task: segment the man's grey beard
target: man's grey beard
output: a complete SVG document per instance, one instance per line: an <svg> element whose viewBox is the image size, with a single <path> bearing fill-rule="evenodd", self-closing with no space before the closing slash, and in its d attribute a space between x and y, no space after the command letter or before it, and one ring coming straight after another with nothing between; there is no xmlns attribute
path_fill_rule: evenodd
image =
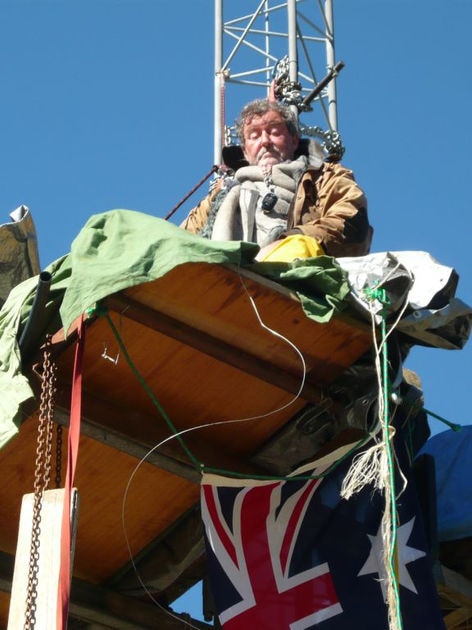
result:
<svg viewBox="0 0 472 630"><path fill-rule="evenodd" d="M280 162L284 161L285 159L278 148L274 146L270 149L270 150L266 148L261 149L258 153L256 157L256 160L257 164L259 163L262 158L266 153L270 153L275 154L278 156Z"/></svg>

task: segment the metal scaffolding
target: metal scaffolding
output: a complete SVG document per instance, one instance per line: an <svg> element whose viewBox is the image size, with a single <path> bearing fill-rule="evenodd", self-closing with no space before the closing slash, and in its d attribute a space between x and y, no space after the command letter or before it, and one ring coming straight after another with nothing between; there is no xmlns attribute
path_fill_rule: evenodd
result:
<svg viewBox="0 0 472 630"><path fill-rule="evenodd" d="M325 145L327 152L340 157L343 151L338 132L336 88L336 75L344 64L335 61L333 0L288 0L284 2L273 0L215 0L214 163L221 164L222 147L233 143L232 121L245 102L268 95L272 85L275 89L277 99L289 104L301 115L311 112L316 126L308 126L300 119L301 131L306 135L318 136Z"/></svg>

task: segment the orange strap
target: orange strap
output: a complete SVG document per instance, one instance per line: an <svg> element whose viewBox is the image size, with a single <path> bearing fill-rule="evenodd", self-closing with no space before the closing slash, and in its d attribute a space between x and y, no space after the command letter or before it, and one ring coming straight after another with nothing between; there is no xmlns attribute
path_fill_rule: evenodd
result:
<svg viewBox="0 0 472 630"><path fill-rule="evenodd" d="M71 402L71 408L68 438L68 452L62 520L61 535L61 558L58 591L57 620L57 630L67 629L67 622L71 583L71 492L73 487L79 444L81 417L83 357L85 342L85 330L83 314L79 320L78 331L78 337L75 355Z"/></svg>

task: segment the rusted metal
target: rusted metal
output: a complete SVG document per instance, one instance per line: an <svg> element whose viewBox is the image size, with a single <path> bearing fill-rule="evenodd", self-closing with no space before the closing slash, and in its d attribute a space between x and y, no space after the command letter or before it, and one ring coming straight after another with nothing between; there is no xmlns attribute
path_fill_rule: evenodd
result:
<svg viewBox="0 0 472 630"><path fill-rule="evenodd" d="M33 518L27 588L24 630L34 630L36 623L36 607L38 580L40 545L42 496L49 484L51 472L53 429L54 399L56 376L56 368L54 363L51 359L51 340L48 336L43 351L43 365L41 385L41 397L39 411L39 418L35 466Z"/></svg>

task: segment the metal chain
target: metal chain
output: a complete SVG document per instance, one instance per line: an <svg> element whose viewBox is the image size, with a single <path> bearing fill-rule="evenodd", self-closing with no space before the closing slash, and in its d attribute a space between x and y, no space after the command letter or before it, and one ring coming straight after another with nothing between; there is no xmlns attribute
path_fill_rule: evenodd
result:
<svg viewBox="0 0 472 630"><path fill-rule="evenodd" d="M58 424L56 426L56 453L55 484L56 488L61 488L62 468L62 445L63 429L62 425Z"/></svg>
<svg viewBox="0 0 472 630"><path fill-rule="evenodd" d="M36 623L36 604L38 583L41 513L43 494L50 482L52 446L54 398L56 377L56 366L51 360L51 340L48 336L43 351L43 367L41 383L41 393L35 466L34 494L32 528L25 614L24 630L34 630Z"/></svg>

